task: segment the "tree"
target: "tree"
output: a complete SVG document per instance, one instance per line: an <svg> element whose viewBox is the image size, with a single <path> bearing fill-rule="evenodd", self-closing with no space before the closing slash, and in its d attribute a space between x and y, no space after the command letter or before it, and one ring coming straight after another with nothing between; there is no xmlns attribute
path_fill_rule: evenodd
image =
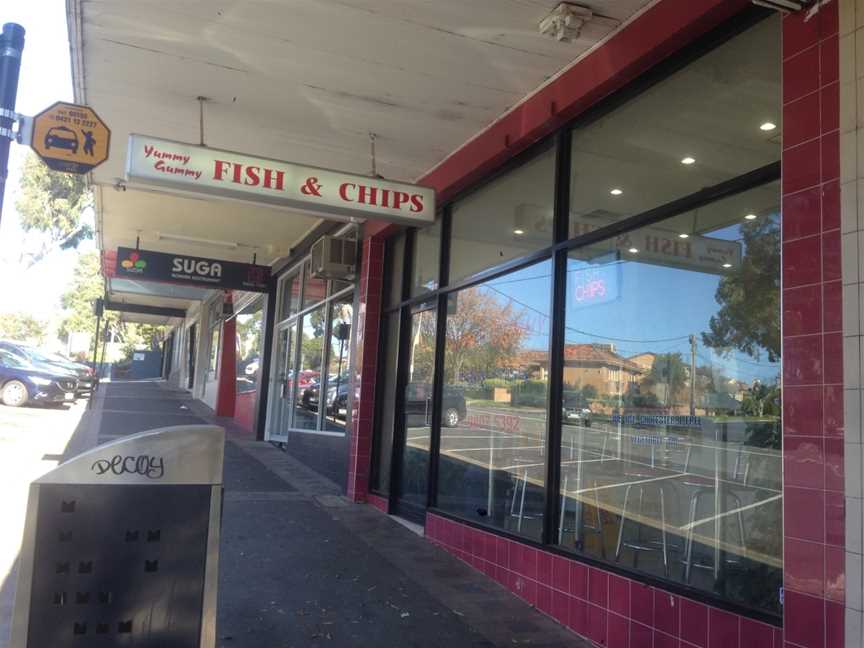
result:
<svg viewBox="0 0 864 648"><path fill-rule="evenodd" d="M734 348L758 360L762 349L767 351L769 362L777 362L781 356L780 319L780 226L774 219L765 218L746 222L741 225L741 233L746 253L739 267L730 269L720 282L714 298L721 307L718 313L709 322L710 331L701 333L705 345L721 351Z"/></svg>
<svg viewBox="0 0 864 648"><path fill-rule="evenodd" d="M55 248L65 249L74 248L83 240L93 237L93 229L82 217L85 211L93 206L93 197L82 175L57 172L51 170L33 153L26 157L20 184L20 195L15 205L24 231L44 234L45 238L36 252L28 253L30 265L37 262Z"/></svg>
<svg viewBox="0 0 864 648"><path fill-rule="evenodd" d="M678 401L678 397L688 380L688 370L680 353L656 354L650 371L643 381L646 386L664 385L664 405L668 407Z"/></svg>
<svg viewBox="0 0 864 648"><path fill-rule="evenodd" d="M8 313L0 314L0 338L37 344L43 344L46 334L46 323L35 318L28 314L27 313Z"/></svg>
<svg viewBox="0 0 864 648"><path fill-rule="evenodd" d="M524 312L516 309L510 300L503 301L481 287L461 291L449 299L456 301L455 308L449 307L450 313L447 318L446 327L445 362L446 372L445 379L450 383L459 383L467 372L486 377L494 376L497 371L510 365L527 335Z"/></svg>

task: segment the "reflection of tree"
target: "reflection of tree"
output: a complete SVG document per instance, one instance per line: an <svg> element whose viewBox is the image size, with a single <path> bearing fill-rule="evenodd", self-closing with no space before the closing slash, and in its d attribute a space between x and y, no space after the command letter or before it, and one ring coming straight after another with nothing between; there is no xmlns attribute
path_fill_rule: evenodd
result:
<svg viewBox="0 0 864 648"><path fill-rule="evenodd" d="M239 314L236 319L236 326L238 351L237 361L245 361L257 356L259 352L262 329L262 310L256 310L253 314Z"/></svg>
<svg viewBox="0 0 864 648"><path fill-rule="evenodd" d="M303 321L301 353L301 368L304 370L313 370L317 371L321 369L325 327L324 310L322 307L305 316Z"/></svg>
<svg viewBox="0 0 864 648"><path fill-rule="evenodd" d="M643 381L645 387L652 388L657 385L664 385L664 405L667 407L679 401L679 396L687 383L688 371L680 353L668 353L666 354L659 354L655 357L650 371Z"/></svg>
<svg viewBox="0 0 864 648"><path fill-rule="evenodd" d="M494 376L497 371L508 366L520 348L527 332L523 320L523 313L516 311L510 301L503 303L481 288L466 289L449 299L456 301L456 306L447 317L446 330L445 363L446 370L445 379L448 383L459 383L468 374L487 377Z"/></svg>
<svg viewBox="0 0 864 648"><path fill-rule="evenodd" d="M767 349L769 362L775 362L781 357L780 319L780 230L777 222L769 217L741 224L741 231L746 253L739 268L730 268L719 284L714 298L722 308L710 321L710 332L701 333L704 345L720 350L734 348L757 359L760 349Z"/></svg>

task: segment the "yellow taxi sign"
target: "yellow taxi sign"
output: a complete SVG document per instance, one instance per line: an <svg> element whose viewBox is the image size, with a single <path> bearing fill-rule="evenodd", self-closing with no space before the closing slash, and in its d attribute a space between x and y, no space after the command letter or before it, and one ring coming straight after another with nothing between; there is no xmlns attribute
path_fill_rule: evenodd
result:
<svg viewBox="0 0 864 648"><path fill-rule="evenodd" d="M31 146L49 168L58 171L81 174L86 173L108 159L110 147L110 130L96 113L90 107L62 102L57 102L34 117Z"/></svg>

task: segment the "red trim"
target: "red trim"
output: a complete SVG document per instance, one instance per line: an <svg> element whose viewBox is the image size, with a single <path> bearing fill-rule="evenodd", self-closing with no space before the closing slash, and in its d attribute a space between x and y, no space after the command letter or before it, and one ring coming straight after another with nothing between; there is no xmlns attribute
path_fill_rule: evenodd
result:
<svg viewBox="0 0 864 648"><path fill-rule="evenodd" d="M235 411L236 389L236 319L232 318L223 323L221 339L220 362L219 369L220 373L216 406L216 416L234 417Z"/></svg>

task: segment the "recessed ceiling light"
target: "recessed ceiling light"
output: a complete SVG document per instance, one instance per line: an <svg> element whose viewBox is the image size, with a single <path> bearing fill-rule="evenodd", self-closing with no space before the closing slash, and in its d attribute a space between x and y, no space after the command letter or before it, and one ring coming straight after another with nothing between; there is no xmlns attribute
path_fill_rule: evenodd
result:
<svg viewBox="0 0 864 648"><path fill-rule="evenodd" d="M623 194L622 190L618 188L615 188L610 191L610 194L614 196L618 196Z"/></svg>
<svg viewBox="0 0 864 648"><path fill-rule="evenodd" d="M727 263L722 264L722 267L727 269L732 267L732 264L727 262Z"/></svg>
<svg viewBox="0 0 864 648"><path fill-rule="evenodd" d="M767 132L772 131L777 128L776 124L773 123L769 121L764 123L760 125L760 130Z"/></svg>
<svg viewBox="0 0 864 648"><path fill-rule="evenodd" d="M513 230L513 234L518 235L522 235L525 233L524 230L518 228Z"/></svg>
<svg viewBox="0 0 864 648"><path fill-rule="evenodd" d="M689 156L685 157L681 160L681 164L687 165L691 165L695 163L696 162L695 158Z"/></svg>
<svg viewBox="0 0 864 648"><path fill-rule="evenodd" d="M689 234L685 233L681 233L677 236L682 239L685 239L689 238Z"/></svg>
<svg viewBox="0 0 864 648"><path fill-rule="evenodd" d="M745 215L745 220L755 220L757 217L757 215L752 213Z"/></svg>
<svg viewBox="0 0 864 648"><path fill-rule="evenodd" d="M635 254L638 253L639 250L637 248L633 247L632 247L627 251L630 252L631 254Z"/></svg>

